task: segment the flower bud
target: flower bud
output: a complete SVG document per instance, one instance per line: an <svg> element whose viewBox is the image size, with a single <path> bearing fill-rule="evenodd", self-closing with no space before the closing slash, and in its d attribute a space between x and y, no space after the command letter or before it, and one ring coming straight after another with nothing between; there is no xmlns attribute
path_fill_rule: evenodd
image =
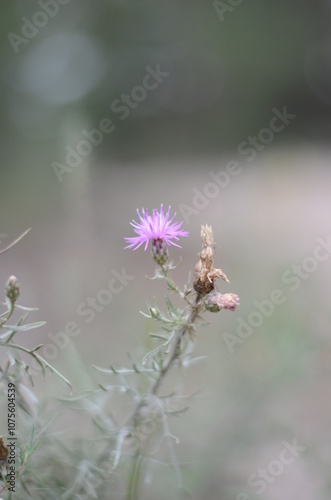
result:
<svg viewBox="0 0 331 500"><path fill-rule="evenodd" d="M11 303L15 303L20 293L20 286L18 281L16 277L11 275L7 282L6 289L6 296L9 300Z"/></svg>
<svg viewBox="0 0 331 500"><path fill-rule="evenodd" d="M157 238L159 239L154 239L152 243L152 254L154 259L157 264L162 265L167 261L168 257L168 250L167 246L165 242L162 238Z"/></svg>
<svg viewBox="0 0 331 500"><path fill-rule="evenodd" d="M231 293L225 293L227 294L223 294L219 300L219 304L221 308L226 309L233 311L234 311L239 304L240 304L240 300L238 296L238 295Z"/></svg>
<svg viewBox="0 0 331 500"><path fill-rule="evenodd" d="M208 295L205 301L205 308L211 312L218 312L222 309L226 309L234 311L239 304L240 303L239 298L236 294L230 293L222 294L218 292L215 292Z"/></svg>

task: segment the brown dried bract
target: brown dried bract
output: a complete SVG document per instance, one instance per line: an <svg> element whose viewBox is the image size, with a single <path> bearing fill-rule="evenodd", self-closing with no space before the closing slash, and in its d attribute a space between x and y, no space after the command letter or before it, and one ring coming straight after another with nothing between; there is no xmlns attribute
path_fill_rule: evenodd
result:
<svg viewBox="0 0 331 500"><path fill-rule="evenodd" d="M5 479L8 471L7 468L7 460L9 452L7 445L6 445L2 436L0 436L0 477L1 479Z"/></svg>
<svg viewBox="0 0 331 500"><path fill-rule="evenodd" d="M4 441L3 437L1 435L0 437L0 460L6 460L8 456L8 448Z"/></svg>
<svg viewBox="0 0 331 500"><path fill-rule="evenodd" d="M213 263L213 255L215 246L213 234L211 226L205 225L207 226L201 226L201 230L202 250L199 255L199 260L195 267L193 286L199 297L202 297L214 290L214 282L216 278L221 278L229 283L228 279L222 270L214 268Z"/></svg>

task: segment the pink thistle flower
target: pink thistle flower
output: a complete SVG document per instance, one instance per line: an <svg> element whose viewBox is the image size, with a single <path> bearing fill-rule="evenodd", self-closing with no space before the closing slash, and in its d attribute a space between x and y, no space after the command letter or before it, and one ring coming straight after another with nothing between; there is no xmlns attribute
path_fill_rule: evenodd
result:
<svg viewBox="0 0 331 500"><path fill-rule="evenodd" d="M205 305L208 310L212 312L218 312L222 309L227 309L233 311L239 306L240 302L239 298L236 294L230 293L222 294L219 292L213 292L207 296L207 300L205 301Z"/></svg>
<svg viewBox="0 0 331 500"><path fill-rule="evenodd" d="M236 308L240 303L239 297L235 294L231 293L228 293L221 295L218 300L218 304L221 310L222 308L234 311Z"/></svg>
<svg viewBox="0 0 331 500"><path fill-rule="evenodd" d="M155 246L161 246L165 243L167 245L172 245L181 248L174 240L178 241L179 237L187 237L189 233L180 229L182 225L182 222L177 223L173 222L176 214L169 220L170 212L170 205L166 214L165 215L162 203L161 206L160 211L153 209L153 214L151 217L148 213L148 209L142 209L142 216L137 208L137 211L140 221L139 223L134 220L130 223L133 227L138 236L124 238L128 244L125 248L132 248L135 250L145 243L145 252L148 246L149 240L152 240L152 244Z"/></svg>

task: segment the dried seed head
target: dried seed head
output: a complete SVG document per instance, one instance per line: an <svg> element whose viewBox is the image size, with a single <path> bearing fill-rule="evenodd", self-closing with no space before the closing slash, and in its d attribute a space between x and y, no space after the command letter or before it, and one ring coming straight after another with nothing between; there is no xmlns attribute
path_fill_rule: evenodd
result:
<svg viewBox="0 0 331 500"><path fill-rule="evenodd" d="M18 281L16 277L11 275L7 282L6 289L6 296L9 300L11 303L15 303L17 299L19 296L20 290L20 286Z"/></svg>
<svg viewBox="0 0 331 500"><path fill-rule="evenodd" d="M8 448L4 441L3 436L0 436L0 460L6 460L8 456Z"/></svg>
<svg viewBox="0 0 331 500"><path fill-rule="evenodd" d="M205 225L207 226L201 226L201 235L203 249L209 246L213 248L215 247L214 238L211 226Z"/></svg>
<svg viewBox="0 0 331 500"><path fill-rule="evenodd" d="M7 461L8 456L9 452L7 445L6 445L2 436L0 436L0 478L5 479L8 472L7 467L8 462Z"/></svg>
<svg viewBox="0 0 331 500"><path fill-rule="evenodd" d="M222 270L214 268L213 263L213 255L215 246L213 234L211 226L205 225L207 226L201 226L201 230L202 250L199 255L199 260L195 267L193 286L198 295L202 297L214 290L214 282L216 278L221 278L229 283L229 281Z"/></svg>

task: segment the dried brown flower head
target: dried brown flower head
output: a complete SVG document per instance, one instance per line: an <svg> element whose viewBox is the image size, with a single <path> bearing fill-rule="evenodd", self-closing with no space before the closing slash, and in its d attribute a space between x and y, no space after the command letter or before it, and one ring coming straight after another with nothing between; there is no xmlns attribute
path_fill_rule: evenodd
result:
<svg viewBox="0 0 331 500"><path fill-rule="evenodd" d="M4 441L3 437L1 435L0 437L0 460L6 460L8 456L8 448Z"/></svg>
<svg viewBox="0 0 331 500"><path fill-rule="evenodd" d="M224 272L220 269L214 268L213 261L213 255L215 246L213 234L211 226L206 225L202 225L201 230L202 250L199 254L199 260L195 267L193 286L199 297L202 297L214 290L214 282L216 278L221 278L229 283L229 281Z"/></svg>
<svg viewBox="0 0 331 500"><path fill-rule="evenodd" d="M0 477L5 478L7 473L7 459L9 451L7 445L6 445L2 436L0 436Z"/></svg>

